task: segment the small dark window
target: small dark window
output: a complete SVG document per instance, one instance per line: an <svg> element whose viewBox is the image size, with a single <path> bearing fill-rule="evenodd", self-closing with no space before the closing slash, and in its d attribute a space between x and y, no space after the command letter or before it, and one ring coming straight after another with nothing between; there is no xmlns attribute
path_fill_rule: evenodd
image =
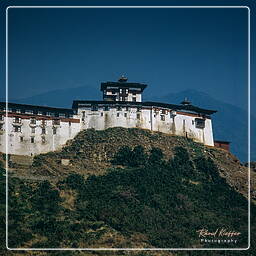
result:
<svg viewBox="0 0 256 256"><path fill-rule="evenodd" d="M98 106L96 105L92 105L91 110L93 111L97 111L98 110Z"/></svg>
<svg viewBox="0 0 256 256"><path fill-rule="evenodd" d="M0 120L3 121L4 119L4 118L1 114L0 116Z"/></svg>
<svg viewBox="0 0 256 256"><path fill-rule="evenodd" d="M140 114L137 114L137 119L140 119Z"/></svg>
<svg viewBox="0 0 256 256"><path fill-rule="evenodd" d="M35 141L34 137L31 137L31 143L34 143Z"/></svg>
<svg viewBox="0 0 256 256"><path fill-rule="evenodd" d="M117 109L118 111L122 111L122 107L120 106L118 106Z"/></svg>
<svg viewBox="0 0 256 256"><path fill-rule="evenodd" d="M55 127L53 127L53 134L56 134L57 132L57 128Z"/></svg>
<svg viewBox="0 0 256 256"><path fill-rule="evenodd" d="M196 128L202 129L205 128L205 120L200 118L196 118L195 120L195 124Z"/></svg>
<svg viewBox="0 0 256 256"><path fill-rule="evenodd" d="M132 97L132 101L135 102L136 102L136 97Z"/></svg>
<svg viewBox="0 0 256 256"><path fill-rule="evenodd" d="M21 127L17 126L14 127L14 132L21 132Z"/></svg>
<svg viewBox="0 0 256 256"><path fill-rule="evenodd" d="M138 107L137 110L137 112L140 112L141 111L141 107Z"/></svg>
<svg viewBox="0 0 256 256"><path fill-rule="evenodd" d="M20 142L23 142L24 138L24 137L21 136L20 138Z"/></svg>
<svg viewBox="0 0 256 256"><path fill-rule="evenodd" d="M70 122L72 121L69 121L69 125L70 127L72 123Z"/></svg>
<svg viewBox="0 0 256 256"><path fill-rule="evenodd" d="M166 114L166 110L162 110L162 114Z"/></svg>
<svg viewBox="0 0 256 256"><path fill-rule="evenodd" d="M15 123L21 123L21 119L19 117L15 117L14 122Z"/></svg>
<svg viewBox="0 0 256 256"><path fill-rule="evenodd" d="M120 113L117 113L117 117L121 116L120 115Z"/></svg>
<svg viewBox="0 0 256 256"><path fill-rule="evenodd" d="M46 129L44 128L42 128L42 134L46 134Z"/></svg>
<svg viewBox="0 0 256 256"><path fill-rule="evenodd" d="M35 120L34 118L30 120L30 124L36 124L36 118Z"/></svg>
<svg viewBox="0 0 256 256"><path fill-rule="evenodd" d="M3 124L0 124L0 131L3 131Z"/></svg>
<svg viewBox="0 0 256 256"><path fill-rule="evenodd" d="M101 116L103 116L103 112L101 112Z"/></svg>
<svg viewBox="0 0 256 256"><path fill-rule="evenodd" d="M127 117L127 113L124 113L124 117Z"/></svg>
<svg viewBox="0 0 256 256"><path fill-rule="evenodd" d="M161 115L161 121L165 121L165 115Z"/></svg>
<svg viewBox="0 0 256 256"><path fill-rule="evenodd" d="M126 107L126 111L129 111L129 107Z"/></svg>
<svg viewBox="0 0 256 256"><path fill-rule="evenodd" d="M52 123L54 125L60 125L60 120L56 119L57 120L53 120Z"/></svg>

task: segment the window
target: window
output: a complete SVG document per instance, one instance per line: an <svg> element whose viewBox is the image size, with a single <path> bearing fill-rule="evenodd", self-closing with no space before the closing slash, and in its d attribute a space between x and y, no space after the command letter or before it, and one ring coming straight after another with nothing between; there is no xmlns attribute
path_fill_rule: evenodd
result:
<svg viewBox="0 0 256 256"><path fill-rule="evenodd" d="M31 129L31 133L35 133L35 127L32 127Z"/></svg>
<svg viewBox="0 0 256 256"><path fill-rule="evenodd" d="M69 121L69 125L70 127L72 123L70 122L72 121Z"/></svg>
<svg viewBox="0 0 256 256"><path fill-rule="evenodd" d="M57 132L57 128L55 127L53 127L53 134L55 135Z"/></svg>
<svg viewBox="0 0 256 256"><path fill-rule="evenodd" d="M196 118L195 120L195 124L196 128L202 129L205 128L205 120L200 118Z"/></svg>
<svg viewBox="0 0 256 256"><path fill-rule="evenodd" d="M192 120L192 125L194 125L194 120Z"/></svg>
<svg viewBox="0 0 256 256"><path fill-rule="evenodd" d="M124 117L127 117L127 113L124 113Z"/></svg>
<svg viewBox="0 0 256 256"><path fill-rule="evenodd" d="M46 129L44 128L42 128L42 134L46 134Z"/></svg>
<svg viewBox="0 0 256 256"><path fill-rule="evenodd" d="M46 141L45 137L43 135L42 137L42 143L44 144Z"/></svg>
<svg viewBox="0 0 256 256"><path fill-rule="evenodd" d="M165 115L161 115L161 121L165 121Z"/></svg>
<svg viewBox="0 0 256 256"><path fill-rule="evenodd" d="M0 116L0 120L3 121L4 119L4 118L1 114Z"/></svg>
<svg viewBox="0 0 256 256"><path fill-rule="evenodd" d="M14 128L14 132L21 132L21 127L19 126L15 126Z"/></svg>
<svg viewBox="0 0 256 256"><path fill-rule="evenodd" d="M117 113L117 117L121 116L120 115L120 113Z"/></svg>
<svg viewBox="0 0 256 256"><path fill-rule="evenodd" d="M136 102L136 97L132 97L132 101L135 102Z"/></svg>
<svg viewBox="0 0 256 256"><path fill-rule="evenodd" d="M96 105L92 105L91 107L91 111L97 111L98 110L98 106Z"/></svg>
<svg viewBox="0 0 256 256"><path fill-rule="evenodd" d="M137 110L139 113L141 111L141 107L138 107Z"/></svg>
<svg viewBox="0 0 256 256"><path fill-rule="evenodd" d="M140 119L140 114L137 114L137 119Z"/></svg>
<svg viewBox="0 0 256 256"><path fill-rule="evenodd" d="M36 118L35 120L34 118L30 120L30 124L36 124Z"/></svg>
<svg viewBox="0 0 256 256"><path fill-rule="evenodd" d="M60 120L56 119L54 120L52 120L52 124L55 125L60 125Z"/></svg>
<svg viewBox="0 0 256 256"><path fill-rule="evenodd" d="M17 117L14 118L14 123L21 123L21 118Z"/></svg>
<svg viewBox="0 0 256 256"><path fill-rule="evenodd" d="M35 138L33 137L31 137L31 143L34 143L35 142Z"/></svg>
<svg viewBox="0 0 256 256"><path fill-rule="evenodd" d="M122 107L120 106L118 106L117 109L117 111L122 111Z"/></svg>
<svg viewBox="0 0 256 256"><path fill-rule="evenodd" d="M129 107L126 107L126 111L129 111Z"/></svg>
<svg viewBox="0 0 256 256"><path fill-rule="evenodd" d="M20 142L23 142L24 141L24 137L22 135L20 138Z"/></svg>
<svg viewBox="0 0 256 256"><path fill-rule="evenodd" d="M103 112L101 112L101 116L103 116Z"/></svg>
<svg viewBox="0 0 256 256"><path fill-rule="evenodd" d="M162 114L166 114L166 110L163 109L162 112Z"/></svg>
<svg viewBox="0 0 256 256"><path fill-rule="evenodd" d="M3 131L3 124L0 124L0 131Z"/></svg>

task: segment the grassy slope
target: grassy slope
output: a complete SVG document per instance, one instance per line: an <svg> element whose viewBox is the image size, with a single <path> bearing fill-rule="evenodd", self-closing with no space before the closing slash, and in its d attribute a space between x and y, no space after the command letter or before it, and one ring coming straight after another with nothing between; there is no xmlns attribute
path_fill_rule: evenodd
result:
<svg viewBox="0 0 256 256"><path fill-rule="evenodd" d="M247 224L247 201L220 177L219 172L231 184L238 180L242 184L245 178L241 173L246 171L232 155L222 151L204 147L183 138L168 136L158 133L150 133L144 130L115 128L100 132L91 130L82 132L61 151L41 155L34 160L34 167L29 171L34 175L51 175L58 176L61 181L61 172L68 173L79 173L86 177L93 173L101 176L91 176L86 180L79 176L71 176L67 179L62 178L62 182L52 184L10 179L10 229L12 236L11 243L15 246L19 245L41 247L49 246L116 247L168 247L174 244L180 246L202 246L198 241L194 231L203 226L213 229L219 226L241 230L243 236L240 246L245 246ZM147 154L147 160L142 166L114 166L109 162L123 145L135 146L143 145ZM163 161L153 161L148 158L152 147L161 148L164 153ZM189 156L177 154L173 161L176 146L181 146L189 151ZM70 158L73 165L68 167L60 166L59 161L63 158ZM219 167L218 171L208 158L212 158ZM238 181L237 189L244 193L243 188ZM244 255L254 255L255 251L242 253ZM158 252L155 255L163 255L166 253ZM192 255L206 255L199 252ZM236 173L241 174L234 179ZM178 255L188 255L184 252ZM49 216L48 212L55 213ZM223 255L212 253L211 255ZM236 255L233 253L225 255ZM4 209L2 200L2 210Z"/></svg>

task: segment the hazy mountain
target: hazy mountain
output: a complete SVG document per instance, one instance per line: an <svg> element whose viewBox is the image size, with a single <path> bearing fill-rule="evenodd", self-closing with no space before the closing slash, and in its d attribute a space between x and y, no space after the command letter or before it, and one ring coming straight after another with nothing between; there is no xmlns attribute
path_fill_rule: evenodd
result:
<svg viewBox="0 0 256 256"><path fill-rule="evenodd" d="M248 158L248 113L244 110L234 105L225 103L213 98L209 95L195 90L186 90L179 93L172 93L159 97L153 95L156 95L149 91L145 95L144 100L151 100L169 103L176 103L178 104L186 97L195 105L206 108L213 109L218 111L216 114L212 115L213 121L214 138L220 140L231 141L231 150L242 162L247 162ZM83 87L72 88L52 91L46 93L18 100L10 100L10 102L14 102L27 104L46 105L56 107L63 107L70 108L72 105L72 101L76 99L83 99L92 100L101 99L101 92L92 87L85 86ZM251 160L256 160L256 138L251 137ZM251 134L256 128L256 118L251 116Z"/></svg>
<svg viewBox="0 0 256 256"><path fill-rule="evenodd" d="M100 98L101 96L101 92L92 87L84 86L82 87L71 88L59 90L55 90L40 94L26 98L20 99L10 99L9 101L11 102L27 104L42 105L42 106L46 105L47 106L58 107L71 108L73 100L77 100L81 99L96 100Z"/></svg>

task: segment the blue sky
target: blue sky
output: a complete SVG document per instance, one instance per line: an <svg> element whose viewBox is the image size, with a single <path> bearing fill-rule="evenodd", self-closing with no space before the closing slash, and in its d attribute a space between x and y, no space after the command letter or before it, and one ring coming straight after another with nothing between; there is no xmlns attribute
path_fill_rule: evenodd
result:
<svg viewBox="0 0 256 256"><path fill-rule="evenodd" d="M82 86L91 86L98 90L100 82L117 80L121 73L127 75L130 81L147 83L151 91L162 95L187 89L194 89L205 92L218 99L247 109L248 38L247 29L248 10L244 8L206 9L111 9L29 9L9 9L8 13L9 57L9 98L23 98L52 90ZM196 5L208 4L216 5L220 3L224 5L246 5L247 1L163 1L163 5L179 5L183 4ZM92 3L85 1L51 1L51 4L76 5L83 5ZM36 1L9 1L10 5L33 5ZM4 76L5 70L1 68L0 84L5 84ZM144 3L150 5L161 5L161 1ZM38 5L48 5L49 1L37 1ZM5 50L3 37L1 37L1 52ZM256 98L256 93L252 85L252 98ZM132 5L133 1L122 1L123 4ZM107 5L106 1L102 2L93 2L94 4ZM4 95L4 87L1 86L0 93ZM108 4L120 4L120 2L109 2ZM253 75L251 85L255 84ZM256 114L256 107L251 108ZM85 100L87 95L81 95ZM3 20L3 12L1 18Z"/></svg>

